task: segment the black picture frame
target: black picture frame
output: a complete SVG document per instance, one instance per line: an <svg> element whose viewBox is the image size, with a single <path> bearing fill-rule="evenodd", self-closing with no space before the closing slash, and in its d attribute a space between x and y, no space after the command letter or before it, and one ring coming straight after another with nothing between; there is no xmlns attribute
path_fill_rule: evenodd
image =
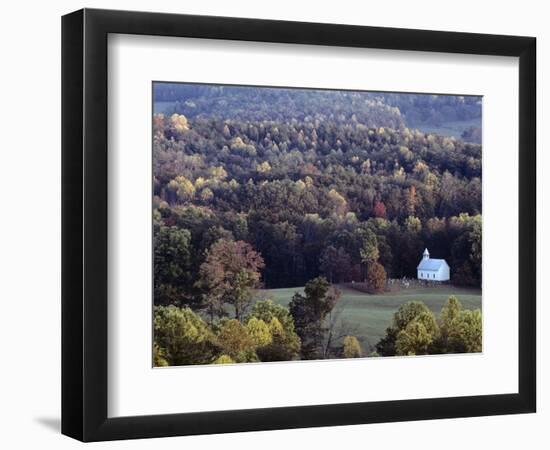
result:
<svg viewBox="0 0 550 450"><path fill-rule="evenodd" d="M84 9L62 17L62 433L83 441L91 441L341 425L536 412L536 74L536 38L528 37L447 32L233 18ZM519 58L519 292L519 393L461 397L306 406L108 418L107 413L108 386L107 375L107 244L107 98L107 38L110 33L284 43L488 55L514 56Z"/></svg>

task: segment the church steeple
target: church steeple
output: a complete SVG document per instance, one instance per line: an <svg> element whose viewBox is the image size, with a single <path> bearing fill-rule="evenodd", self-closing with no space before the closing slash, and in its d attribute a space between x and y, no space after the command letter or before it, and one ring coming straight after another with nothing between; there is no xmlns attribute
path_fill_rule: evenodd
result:
<svg viewBox="0 0 550 450"><path fill-rule="evenodd" d="M426 247L423 253L423 259L429 259L430 257L430 256L429 252L427 248Z"/></svg>

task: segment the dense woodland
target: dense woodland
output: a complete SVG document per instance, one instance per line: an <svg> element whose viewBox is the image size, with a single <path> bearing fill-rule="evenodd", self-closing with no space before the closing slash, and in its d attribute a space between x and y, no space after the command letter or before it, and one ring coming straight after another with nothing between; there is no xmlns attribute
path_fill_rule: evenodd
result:
<svg viewBox="0 0 550 450"><path fill-rule="evenodd" d="M445 258L452 268L453 285L481 286L481 160L480 129L473 127L461 139L424 133L408 124L415 123L473 119L481 116L480 98L471 97L391 94L173 84L155 84L154 100L173 103L173 113L153 115L153 161L155 352L157 365L311 358L340 356L344 349L334 350L328 341L326 319L338 297L336 283L365 282L374 290L383 290L387 278L416 277L416 267L426 246L435 258ZM170 350L174 336L162 337L169 320L192 325L214 339L201 339L200 358L174 356ZM296 294L288 309L266 301L251 305L255 289L305 286L305 294ZM395 354L396 332L392 349L381 346L382 354ZM347 341L348 353L355 354L351 336ZM233 343L225 349L221 335Z"/></svg>

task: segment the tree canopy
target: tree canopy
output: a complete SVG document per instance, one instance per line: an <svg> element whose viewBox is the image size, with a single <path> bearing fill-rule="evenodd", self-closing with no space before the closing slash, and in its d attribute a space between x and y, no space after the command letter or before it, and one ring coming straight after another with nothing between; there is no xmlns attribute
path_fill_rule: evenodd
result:
<svg viewBox="0 0 550 450"><path fill-rule="evenodd" d="M155 112L152 119L153 169L154 361L155 366L212 363L220 364L334 357L356 357L372 352L374 342L367 345L351 330L335 330L340 294L335 284L366 284L370 293L383 293L393 279L416 276L416 268L424 248L450 264L453 285L480 287L482 278L481 135L481 98L471 96L407 94L167 83L154 83ZM481 312L466 310L452 298L437 318L422 302L407 303L397 310L385 336L376 345L377 355L394 355L481 351ZM296 287L288 307L275 304L264 290ZM464 121L471 125L452 136L432 132L449 121Z"/></svg>

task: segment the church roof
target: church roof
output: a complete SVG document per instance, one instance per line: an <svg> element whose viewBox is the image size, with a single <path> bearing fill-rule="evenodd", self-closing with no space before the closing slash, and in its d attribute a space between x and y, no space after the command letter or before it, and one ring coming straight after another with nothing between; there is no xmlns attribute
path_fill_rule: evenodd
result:
<svg viewBox="0 0 550 450"><path fill-rule="evenodd" d="M443 266L448 264L446 262L444 259L434 259L428 258L426 259L422 259L417 268L418 270L437 271Z"/></svg>

